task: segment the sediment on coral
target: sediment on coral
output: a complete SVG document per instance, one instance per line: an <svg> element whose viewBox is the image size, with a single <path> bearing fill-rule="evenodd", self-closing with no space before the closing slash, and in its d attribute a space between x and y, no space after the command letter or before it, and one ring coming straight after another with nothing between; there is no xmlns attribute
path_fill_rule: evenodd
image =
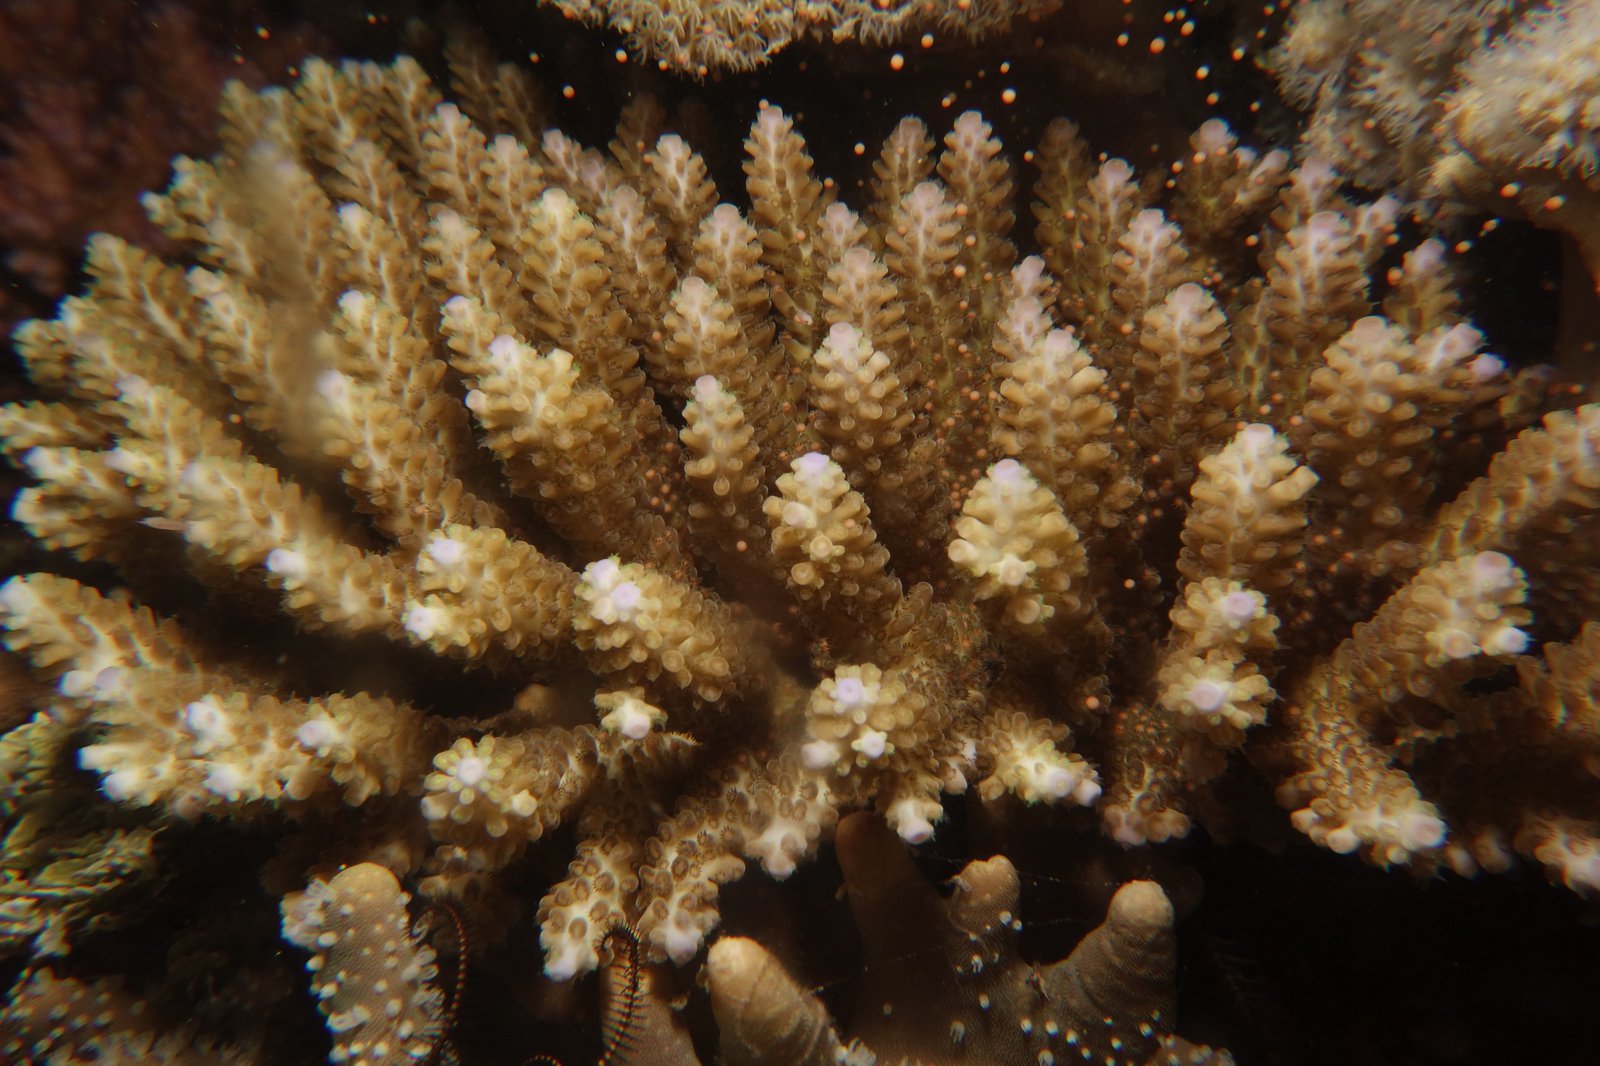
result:
<svg viewBox="0 0 1600 1066"><path fill-rule="evenodd" d="M1470 874L1528 859L1577 892L1600 892L1595 685L1600 407L1500 362L1460 311L1446 253L1433 241L1396 250L1395 200L1352 201L1327 161L1251 150L1212 119L1165 186L1093 153L1066 119L1044 132L1029 201L993 127L969 110L938 135L907 117L882 146L867 201L852 208L816 173L796 121L776 106L757 111L746 144L744 207L725 201L693 148L642 101L604 152L550 129L522 72L480 64L458 72L459 105L404 57L390 64L309 62L292 88L224 92L220 156L177 161L173 182L145 205L183 255L165 259L108 234L89 245L90 289L16 334L39 398L0 409L3 450L33 478L13 512L38 540L140 587L180 583L343 647L393 645L453 678L449 705L401 691L327 691L291 636L271 655L218 645L201 612L163 619L128 594L52 573L21 575L0 586L0 628L50 691L3 739L6 816L80 796L81 819L30 845L29 871L129 823L147 832L200 823L272 844L288 941L332 958L356 933L334 927L344 889L384 904L398 1016L430 1034L437 1020L400 886L461 911L492 941L523 923L517 887L558 857L534 914L547 977L563 981L606 966L625 927L644 966L693 964L719 927L719 892L755 863L781 881L831 841L847 856L866 809L913 846L938 833L950 796L1081 809L1128 847L1229 825L1229 776L1263 782L1313 843L1381 865ZM13 951L69 950L109 892L158 872L138 861L22 916ZM1082 951L1129 925L1170 938L1165 900L1136 886ZM1143 1061L1172 1033L1166 1008L1134 1019ZM340 990L319 976L336 1040L355 1040ZM710 956L712 975L767 965L732 943ZM1002 893L1004 859L969 872ZM910 1036L869 1033L892 1057ZM471 703L492 680L516 697ZM1024 210L1039 254L1022 255Z"/></svg>

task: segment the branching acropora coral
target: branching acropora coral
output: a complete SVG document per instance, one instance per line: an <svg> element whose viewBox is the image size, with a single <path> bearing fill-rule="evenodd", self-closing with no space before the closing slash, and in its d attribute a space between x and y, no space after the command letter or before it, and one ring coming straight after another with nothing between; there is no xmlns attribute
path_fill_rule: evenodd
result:
<svg viewBox="0 0 1600 1066"><path fill-rule="evenodd" d="M364 863L347 868L329 881L314 880L305 892L284 900L284 939L313 953L307 967L313 972L312 989L336 1039L330 1061L427 1061L443 1041L444 996L434 983L437 973L431 952L412 931L406 909L409 900L389 870L376 864Z"/></svg>
<svg viewBox="0 0 1600 1066"><path fill-rule="evenodd" d="M1369 188L1388 188L1450 207L1521 213L1538 225L1569 233L1584 260L1591 284L1600 289L1600 79L1600 5L1593 0L1550 0L1526 5L1497 0L1408 0L1399 4L1308 0L1294 5L1284 38L1268 59L1288 98L1310 111L1304 142Z"/></svg>
<svg viewBox="0 0 1600 1066"><path fill-rule="evenodd" d="M784 879L831 837L842 813L870 807L911 844L937 833L950 795L1093 807L1118 842L1163 841L1228 811L1211 785L1226 773L1261 773L1313 842L1384 865L1501 869L1523 854L1578 891L1600 890L1595 688L1600 406L1549 411L1540 373L1510 374L1458 312L1447 258L1431 241L1405 252L1378 310L1368 275L1394 242L1395 202L1351 203L1327 163L1242 148L1220 121L1205 124L1167 197L1118 158L1097 162L1066 120L1046 131L1031 205L1040 255L1018 255L1016 174L991 126L969 111L941 139L909 117L887 139L859 211L818 178L792 118L764 107L746 140L747 208L724 202L689 145L637 108L606 154L545 128L514 72L464 82L458 107L406 59L390 65L310 63L293 89L226 93L221 157L186 161L148 210L190 256L166 262L109 236L90 244L91 289L16 337L41 398L0 412L5 450L35 478L13 511L43 544L143 575L188 579L337 639L368 635L525 686L514 706L427 707L379 692L312 694L117 595L41 572L0 588L5 640L55 686L47 707L15 733L23 750L73 752L115 805L170 819L349 829L284 853L326 896L369 861L500 928L516 910L502 879L557 825L571 825L577 853L537 906L546 974L565 979L602 966L618 925L636 930L645 963L690 962L719 923L718 892L754 862ZM10 792L50 788L52 759L40 755Z"/></svg>

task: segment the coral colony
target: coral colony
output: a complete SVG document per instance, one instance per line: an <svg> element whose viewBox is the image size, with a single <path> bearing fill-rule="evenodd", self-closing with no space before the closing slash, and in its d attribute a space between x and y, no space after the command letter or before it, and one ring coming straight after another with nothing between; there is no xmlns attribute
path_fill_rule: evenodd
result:
<svg viewBox="0 0 1600 1066"><path fill-rule="evenodd" d="M0 408L3 450L31 479L13 510L34 539L95 566L14 576L0 588L3 638L45 686L0 743L11 830L0 925L9 952L35 957L0 1015L6 1057L58 1061L268 1062L260 1034L231 1043L144 1010L136 991L51 968L101 925L125 886L158 877L162 827L197 823L271 842L283 941L331 1031L331 1062L447 1062L454 994L419 913L454 910L480 949L533 923L549 980L602 971L607 1063L698 1062L666 989L684 968L699 974L721 1063L1194 1063L1230 1061L1175 1034L1173 904L1153 881L1129 882L1069 958L1042 966L1022 960L1018 873L1004 856L970 862L941 895L909 854L940 831L950 802L1079 808L1126 847L1185 837L1227 807L1224 773L1262 782L1310 842L1379 866L1470 875L1529 861L1577 893L1599 892L1600 408L1490 355L1460 309L1449 252L1434 238L1396 247L1396 199L1352 200L1325 158L1245 148L1221 120L1206 121L1165 183L1092 151L1065 118L1049 125L1024 174L977 111L935 130L910 116L884 142L859 203L818 178L798 125L775 105L751 114L740 208L647 100L630 106L606 149L586 148L550 126L523 71L459 62L450 97L406 57L389 64L308 62L288 88L224 91L218 157L181 160L146 210L183 254L163 259L106 234L88 246L89 288L15 335L37 398ZM793 876L825 847L836 856L869 965L847 1025L790 972L776 944L719 934L724 885ZM382 646L505 699L495 706L427 706L325 680L297 656L332 639ZM245 652L83 573L180 580L274 623L282 647ZM535 859L549 875L517 909Z"/></svg>
<svg viewBox="0 0 1600 1066"><path fill-rule="evenodd" d="M625 34L630 47L665 68L703 75L714 69L748 70L765 64L776 53L797 40L856 40L870 45L891 43L926 31L971 40L998 34L1016 24L1025 25L1060 9L1062 0L923 0L909 3L880 0L754 0L750 2L702 4L688 0L545 0L569 17L591 24L603 24Z"/></svg>

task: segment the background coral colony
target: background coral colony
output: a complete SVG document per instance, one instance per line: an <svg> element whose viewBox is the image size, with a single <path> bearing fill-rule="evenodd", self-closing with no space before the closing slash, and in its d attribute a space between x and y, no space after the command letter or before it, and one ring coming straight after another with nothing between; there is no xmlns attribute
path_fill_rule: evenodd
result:
<svg viewBox="0 0 1600 1066"><path fill-rule="evenodd" d="M500 0L476 5L13 1L0 8L0 317L11 332L0 417L9 510L0 598L0 1060L37 1063L1261 1064L1585 1061L1600 970L1600 406L1594 402L1600 271L1600 2L1426 0L1160 5L1138 0L848 0L800 4Z"/></svg>

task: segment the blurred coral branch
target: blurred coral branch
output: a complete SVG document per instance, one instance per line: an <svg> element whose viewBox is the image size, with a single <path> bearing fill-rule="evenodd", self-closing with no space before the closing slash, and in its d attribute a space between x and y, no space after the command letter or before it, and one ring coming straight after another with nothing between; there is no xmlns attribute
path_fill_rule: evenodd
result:
<svg viewBox="0 0 1600 1066"><path fill-rule="evenodd" d="M1562 347L1596 367L1595 330L1600 324L1600 60L1600 1L1574 0L1516 3L1505 0L1411 0L1395 3L1302 0L1294 5L1282 42L1266 58L1289 99L1310 112L1302 142L1358 183L1454 211L1517 215L1567 236L1587 270L1588 290L1569 295ZM1569 287L1584 286L1574 270Z"/></svg>

